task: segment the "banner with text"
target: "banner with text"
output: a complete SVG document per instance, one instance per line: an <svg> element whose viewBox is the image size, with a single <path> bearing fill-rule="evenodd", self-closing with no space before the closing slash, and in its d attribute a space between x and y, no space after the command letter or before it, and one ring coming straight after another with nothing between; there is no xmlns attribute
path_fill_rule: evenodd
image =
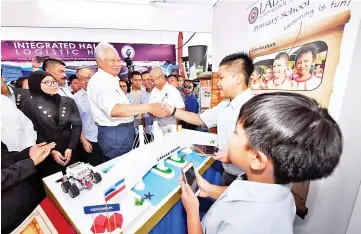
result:
<svg viewBox="0 0 361 234"><path fill-rule="evenodd" d="M58 41L1 41L2 70L5 78L8 81L14 80L22 76L27 76L32 70L32 60L36 60L40 62L47 58L54 58L59 59L65 62L67 66L67 74L73 74L78 66L90 66L96 69L96 65L95 61L94 52L97 42L80 42ZM116 43L111 43L118 52L123 62L127 58L131 58L136 70L144 70L145 67L150 67L156 65L175 63L176 57L175 45L165 44L138 44ZM127 67L124 62L121 74L127 74Z"/></svg>
<svg viewBox="0 0 361 234"><path fill-rule="evenodd" d="M334 0L327 1L295 0L261 0L256 2L248 8L248 39L249 52L255 64L255 70L250 79L250 87L257 93L280 91L297 92L315 98L321 105L328 107L333 95L338 103L342 98L344 88L347 82L348 74L359 25L360 14L357 10L353 9L351 0L340 1ZM294 184L293 189L298 211L305 215L308 211L305 207L308 191L309 183Z"/></svg>

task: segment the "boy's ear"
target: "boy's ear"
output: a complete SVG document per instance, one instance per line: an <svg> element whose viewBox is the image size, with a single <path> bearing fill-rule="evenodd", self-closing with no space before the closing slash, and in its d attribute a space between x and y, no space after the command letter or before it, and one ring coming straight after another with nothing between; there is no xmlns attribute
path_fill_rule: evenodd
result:
<svg viewBox="0 0 361 234"><path fill-rule="evenodd" d="M268 162L268 158L263 152L259 151L258 150L255 154L254 152L254 157L252 157L250 164L251 169L254 170L258 171L263 170L266 168Z"/></svg>

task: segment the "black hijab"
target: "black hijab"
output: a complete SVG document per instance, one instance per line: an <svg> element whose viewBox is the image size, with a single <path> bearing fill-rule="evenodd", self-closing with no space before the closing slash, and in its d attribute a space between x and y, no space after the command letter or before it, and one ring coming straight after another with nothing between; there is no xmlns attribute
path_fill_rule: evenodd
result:
<svg viewBox="0 0 361 234"><path fill-rule="evenodd" d="M59 95L58 94L52 95L45 93L41 88L41 83L43 79L47 76L50 76L54 78L55 81L55 79L52 74L49 73L41 70L39 70L30 74L28 82L29 84L29 90L31 94L37 96L35 95L42 96L44 99L52 101L56 101L59 99Z"/></svg>
<svg viewBox="0 0 361 234"><path fill-rule="evenodd" d="M39 96L41 97L52 105L55 113L52 116L57 125L59 124L59 113L60 99L60 95L58 94L51 95L44 92L41 88L41 83L43 79L47 76L51 76L55 79L50 73L40 70L33 72L29 77L29 82L28 80L29 86L29 90L32 96Z"/></svg>

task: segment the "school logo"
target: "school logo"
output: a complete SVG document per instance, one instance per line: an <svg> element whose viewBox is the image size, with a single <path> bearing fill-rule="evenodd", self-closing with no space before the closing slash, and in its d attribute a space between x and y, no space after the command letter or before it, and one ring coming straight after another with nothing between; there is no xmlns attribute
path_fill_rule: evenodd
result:
<svg viewBox="0 0 361 234"><path fill-rule="evenodd" d="M122 46L121 53L124 59L125 58L129 58L133 59L135 55L135 51L134 48L128 45L127 45L123 47Z"/></svg>
<svg viewBox="0 0 361 234"><path fill-rule="evenodd" d="M257 20L259 13L259 11L257 7L256 7L252 8L252 9L249 14L248 20L250 24L252 24Z"/></svg>

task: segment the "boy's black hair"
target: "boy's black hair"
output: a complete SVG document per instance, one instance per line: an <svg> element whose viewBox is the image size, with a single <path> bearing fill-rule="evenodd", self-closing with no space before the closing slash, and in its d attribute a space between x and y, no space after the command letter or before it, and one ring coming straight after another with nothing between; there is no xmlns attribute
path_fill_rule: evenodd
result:
<svg viewBox="0 0 361 234"><path fill-rule="evenodd" d="M241 53L236 53L226 56L220 63L220 67L223 66L228 66L233 72L237 74L242 73L245 78L245 82L248 86L250 76L253 73L254 67L252 59L248 56L248 54L244 52L239 52Z"/></svg>
<svg viewBox="0 0 361 234"><path fill-rule="evenodd" d="M141 73L137 71L135 71L131 73L129 77L129 79L131 79L135 76L137 75L141 76Z"/></svg>
<svg viewBox="0 0 361 234"><path fill-rule="evenodd" d="M73 81L74 80L79 78L74 74L72 74L73 75L70 75L69 79L69 83L70 85Z"/></svg>
<svg viewBox="0 0 361 234"><path fill-rule="evenodd" d="M146 74L149 74L151 72L147 71L145 71L141 73L141 77L142 76Z"/></svg>
<svg viewBox="0 0 361 234"><path fill-rule="evenodd" d="M170 74L169 76L168 74L167 81L168 81L170 77L175 77L177 80L178 82L178 78L177 74Z"/></svg>
<svg viewBox="0 0 361 234"><path fill-rule="evenodd" d="M24 79L25 80L29 79L26 77L21 77L18 79L17 80L15 84L15 88L22 88L23 86Z"/></svg>
<svg viewBox="0 0 361 234"><path fill-rule="evenodd" d="M310 52L312 53L312 55L313 59L317 59L318 48L314 45L313 44L310 44L302 46L300 50L298 51L295 61L297 63L298 58L303 54Z"/></svg>
<svg viewBox="0 0 361 234"><path fill-rule="evenodd" d="M319 107L315 100L299 94L278 92L274 93L261 94L254 97L242 106L238 119L248 137L248 149L255 151L260 151L269 157L272 162L274 169L274 176L276 183L283 184L320 179L331 175L339 162L343 146L343 141L341 131L339 127L325 108Z"/></svg>
<svg viewBox="0 0 361 234"><path fill-rule="evenodd" d="M47 58L49 59L46 59L43 61L42 70L46 71L48 67L52 66L56 64L62 65L65 66L67 65L62 61L57 59L51 58Z"/></svg>

